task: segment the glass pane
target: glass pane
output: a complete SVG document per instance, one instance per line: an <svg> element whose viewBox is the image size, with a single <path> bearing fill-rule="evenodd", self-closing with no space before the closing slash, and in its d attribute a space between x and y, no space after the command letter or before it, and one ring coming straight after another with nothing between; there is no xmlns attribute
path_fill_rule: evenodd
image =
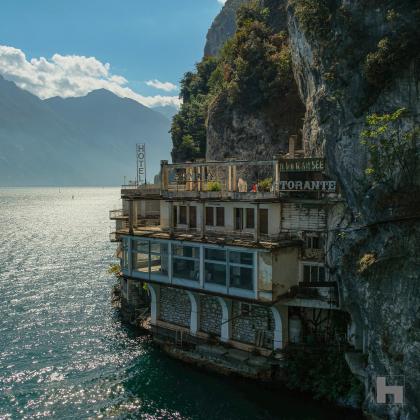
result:
<svg viewBox="0 0 420 420"><path fill-rule="evenodd" d="M318 280L318 266L311 266L311 282L317 282Z"/></svg>
<svg viewBox="0 0 420 420"><path fill-rule="evenodd" d="M253 288L253 268L238 267L234 267L230 266L230 286L232 287L250 290L254 289Z"/></svg>
<svg viewBox="0 0 420 420"><path fill-rule="evenodd" d="M216 225L219 226L223 226L225 225L224 216L224 211L225 211L224 207L217 207L216 210Z"/></svg>
<svg viewBox="0 0 420 420"><path fill-rule="evenodd" d="M138 272L147 273L149 268L148 265L148 254L142 253L133 252L132 257L133 270Z"/></svg>
<svg viewBox="0 0 420 420"><path fill-rule="evenodd" d="M319 267L319 281L322 282L326 281L325 274L325 268L323 267Z"/></svg>
<svg viewBox="0 0 420 420"><path fill-rule="evenodd" d="M138 240L134 240L133 243L133 250L136 250L140 252L147 253L149 252L149 243L148 241Z"/></svg>
<svg viewBox="0 0 420 420"><path fill-rule="evenodd" d="M206 283L210 283L222 285L226 285L226 266L227 265L210 263L206 262L205 265L205 279Z"/></svg>
<svg viewBox="0 0 420 420"><path fill-rule="evenodd" d="M231 251L230 254L230 262L233 263L238 264L253 265L253 254L251 253L241 252Z"/></svg>
<svg viewBox="0 0 420 420"><path fill-rule="evenodd" d="M185 206L180 206L179 209L179 223L182 224L187 224L187 207Z"/></svg>
<svg viewBox="0 0 420 420"><path fill-rule="evenodd" d="M196 281L199 281L199 262L197 261L190 260L174 259L173 264L173 275L178 278Z"/></svg>
<svg viewBox="0 0 420 420"><path fill-rule="evenodd" d="M253 229L254 227L254 209L248 208L246 210L246 228Z"/></svg>
<svg viewBox="0 0 420 420"><path fill-rule="evenodd" d="M165 243L151 243L150 250L151 253L159 254L163 253L168 252L168 245Z"/></svg>
<svg viewBox="0 0 420 420"><path fill-rule="evenodd" d="M303 281L306 282L310 282L310 266L308 265L304 265Z"/></svg>
<svg viewBox="0 0 420 420"><path fill-rule="evenodd" d="M151 258L151 273L154 274L158 274L167 276L168 274L168 254L160 256L156 255L152 255Z"/></svg>
<svg viewBox="0 0 420 420"><path fill-rule="evenodd" d="M187 257L198 259L200 258L199 249L198 247L187 246L177 245L173 245L173 254L174 256Z"/></svg>
<svg viewBox="0 0 420 420"><path fill-rule="evenodd" d="M214 207L206 207L206 225L209 226L213 226L214 224Z"/></svg>
<svg viewBox="0 0 420 420"><path fill-rule="evenodd" d="M211 249L205 249L205 259L212 260L221 261L225 262L226 260L226 252L225 250Z"/></svg>

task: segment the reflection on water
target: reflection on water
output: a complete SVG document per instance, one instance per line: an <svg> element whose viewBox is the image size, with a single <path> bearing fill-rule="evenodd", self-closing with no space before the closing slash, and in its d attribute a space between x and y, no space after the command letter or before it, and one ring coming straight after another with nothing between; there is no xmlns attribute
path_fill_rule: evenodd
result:
<svg viewBox="0 0 420 420"><path fill-rule="evenodd" d="M330 407L303 400L301 396L278 390L270 390L262 385L208 374L170 359L151 344L148 338L122 326L110 303L110 289L114 281L106 272L107 265L112 262L115 246L108 242L109 225L108 210L117 206L119 191L114 188L32 188L28 189L0 189L0 418L12 418L52 416L59 419L97 417L164 419L317 419L356 418L351 414L338 412Z"/></svg>

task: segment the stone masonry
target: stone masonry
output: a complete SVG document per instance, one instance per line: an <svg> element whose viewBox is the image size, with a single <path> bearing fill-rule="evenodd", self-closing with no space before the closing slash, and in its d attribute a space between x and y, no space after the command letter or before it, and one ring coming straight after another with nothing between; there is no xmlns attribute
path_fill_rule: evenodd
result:
<svg viewBox="0 0 420 420"><path fill-rule="evenodd" d="M160 294L160 311L159 318L163 321L186 327L190 327L191 305L190 300L185 291L162 286Z"/></svg>
<svg viewBox="0 0 420 420"><path fill-rule="evenodd" d="M220 304L216 298L207 296L200 296L200 330L207 333L214 334L220 336L221 330L222 314L222 310Z"/></svg>

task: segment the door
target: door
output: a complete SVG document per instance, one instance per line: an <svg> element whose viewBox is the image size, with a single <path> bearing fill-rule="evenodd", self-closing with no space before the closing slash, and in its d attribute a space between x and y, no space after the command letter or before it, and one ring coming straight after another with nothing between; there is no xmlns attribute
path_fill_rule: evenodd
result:
<svg viewBox="0 0 420 420"><path fill-rule="evenodd" d="M268 234L268 209L259 209L260 223L260 234Z"/></svg>
<svg viewBox="0 0 420 420"><path fill-rule="evenodd" d="M235 225L235 229L238 230L243 230L243 208L235 208L234 211Z"/></svg>
<svg viewBox="0 0 420 420"><path fill-rule="evenodd" d="M189 227L193 229L195 229L197 226L197 207L195 206L190 206L189 211Z"/></svg>

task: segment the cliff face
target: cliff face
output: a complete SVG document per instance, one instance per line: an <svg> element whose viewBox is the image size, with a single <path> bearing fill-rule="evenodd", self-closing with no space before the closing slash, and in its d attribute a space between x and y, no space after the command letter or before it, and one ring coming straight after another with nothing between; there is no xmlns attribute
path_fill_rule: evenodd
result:
<svg viewBox="0 0 420 420"><path fill-rule="evenodd" d="M364 127L367 114L391 112L404 106L408 111L402 123L404 130L420 125L420 104L418 48L418 15L419 1L397 1L377 2L334 0L333 1L289 1L288 23L295 77L306 111L303 129L303 140L307 153L314 155L325 153L331 175L340 182L349 209L342 215L342 230L330 245L329 268L340 284L343 308L350 313L359 339L364 342L367 359L365 384L367 395L364 408L381 418L420 419L420 233L418 192L420 183L419 169L412 176L410 189L401 184L396 191L366 182L365 168L369 159L368 149L360 143L360 134ZM405 382L405 406L380 404L376 402L376 380L378 376L400 376ZM387 379L389 385L397 381L391 377Z"/></svg>
<svg viewBox="0 0 420 420"><path fill-rule="evenodd" d="M287 151L289 137L300 133L305 110L290 68L290 74L282 77L291 79L283 93L267 101L261 106L253 106L243 100L239 103L229 104L227 92L223 90L217 94L209 104L206 123L207 136L206 160L221 160L231 157L247 159L272 159L273 155ZM267 8L268 16L265 24L274 35L285 33L287 28L285 1L273 0L263 0L259 2L261 9ZM219 25L213 25L208 34L208 39L217 38L226 41L234 34L229 32L220 37L216 29ZM255 33L253 33L239 49L248 48L248 57L253 55L252 51ZM228 0L225 6L234 7ZM216 21L223 16L224 8ZM240 2L235 2L236 9ZM256 91L255 96L262 95ZM259 83L258 75L255 84ZM251 67L250 72L255 72ZM242 57L235 61L240 61ZM254 76L249 75L249 79Z"/></svg>

